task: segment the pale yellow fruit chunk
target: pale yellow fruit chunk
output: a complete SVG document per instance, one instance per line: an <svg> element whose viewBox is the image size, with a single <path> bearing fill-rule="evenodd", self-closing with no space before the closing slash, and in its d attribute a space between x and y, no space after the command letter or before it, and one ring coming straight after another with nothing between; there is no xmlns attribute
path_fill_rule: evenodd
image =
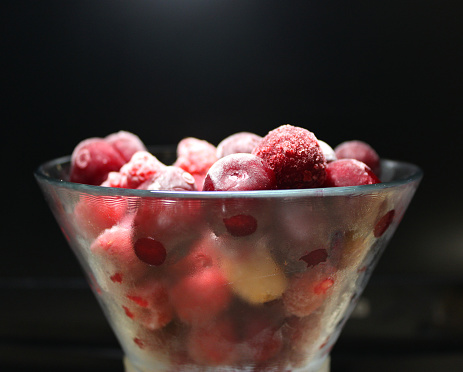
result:
<svg viewBox="0 0 463 372"><path fill-rule="evenodd" d="M251 304L260 304L280 298L287 287L288 282L284 273L266 249L261 247L241 256L230 256L224 257L223 264L224 273L234 293Z"/></svg>

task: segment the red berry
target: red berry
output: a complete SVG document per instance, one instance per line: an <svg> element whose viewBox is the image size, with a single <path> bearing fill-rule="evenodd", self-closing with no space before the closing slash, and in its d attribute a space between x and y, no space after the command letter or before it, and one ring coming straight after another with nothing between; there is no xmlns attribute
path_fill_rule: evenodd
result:
<svg viewBox="0 0 463 372"><path fill-rule="evenodd" d="M237 154L232 154L220 159L212 165L207 174L204 182L203 191L234 191L261 190L276 189L276 181L274 173L264 160L252 154L239 153Z"/></svg>
<svg viewBox="0 0 463 372"><path fill-rule="evenodd" d="M125 161L115 148L103 139L99 138L89 138L79 143L75 148L72 154L71 159L70 181L73 182L94 185L100 185L107 177L109 172L113 171L117 171L124 165Z"/></svg>
<svg viewBox="0 0 463 372"><path fill-rule="evenodd" d="M332 187L355 186L381 183L378 178L366 164L354 159L341 159L327 164L326 171L326 179L323 187Z"/></svg>
<svg viewBox="0 0 463 372"><path fill-rule="evenodd" d="M199 190L202 186L206 175L209 169L217 159L216 148L215 146L206 141L191 137L181 139L177 146L177 159L173 165L181 168L192 175L195 179Z"/></svg>
<svg viewBox="0 0 463 372"><path fill-rule="evenodd" d="M315 135L306 129L289 125L283 125L269 132L255 148L252 153L264 159L273 170L277 181L277 187L281 189L308 188L317 187L322 185L325 178L325 171L326 161L322 150Z"/></svg>
<svg viewBox="0 0 463 372"><path fill-rule="evenodd" d="M334 150L336 155L338 159L349 159L349 158L358 160L364 163L369 166L372 171L378 176L380 172L380 158L376 151L368 144L362 141L356 140L346 141L336 146Z"/></svg>
<svg viewBox="0 0 463 372"><path fill-rule="evenodd" d="M321 263L326 262L328 255L326 249L316 249L301 257L300 260L301 260L307 263L307 267L313 267Z"/></svg>
<svg viewBox="0 0 463 372"><path fill-rule="evenodd" d="M140 260L150 265L158 266L163 264L166 258L167 253L162 243L152 238L149 237L145 238L141 238L136 241L134 245L134 249L135 253Z"/></svg>
<svg viewBox="0 0 463 372"><path fill-rule="evenodd" d="M180 320L189 324L202 324L208 322L226 309L231 299L231 293L226 279L217 266L210 266L202 269L184 277L172 286L169 293L171 301Z"/></svg>
<svg viewBox="0 0 463 372"><path fill-rule="evenodd" d="M257 229L257 220L253 216L247 215L236 215L231 217L223 219L224 224L229 233L233 236L240 237L250 235L254 233Z"/></svg>
<svg viewBox="0 0 463 372"><path fill-rule="evenodd" d="M181 168L173 166L168 166L163 169L155 179L146 182L138 188L150 190L161 190L184 191L196 191L197 189L195 179L192 175Z"/></svg>
<svg viewBox="0 0 463 372"><path fill-rule="evenodd" d="M252 151L262 139L262 137L256 134L248 132L238 132L227 137L218 144L217 149L217 157L221 158L228 155L236 153L251 153Z"/></svg>
<svg viewBox="0 0 463 372"><path fill-rule="evenodd" d="M147 151L145 146L139 137L132 133L125 131L118 131L120 132L113 133L105 137L106 142L112 145L120 154L125 161L126 162L130 161L133 154L139 151Z"/></svg>

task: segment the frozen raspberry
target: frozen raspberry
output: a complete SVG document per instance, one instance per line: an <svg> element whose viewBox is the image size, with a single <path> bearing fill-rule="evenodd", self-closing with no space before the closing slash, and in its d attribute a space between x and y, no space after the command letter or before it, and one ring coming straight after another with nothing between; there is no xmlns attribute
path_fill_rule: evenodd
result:
<svg viewBox="0 0 463 372"><path fill-rule="evenodd" d="M174 284L170 289L170 298L179 319L188 324L203 324L208 322L226 309L231 301L231 294L228 283L218 266L208 266L189 275L185 276Z"/></svg>
<svg viewBox="0 0 463 372"><path fill-rule="evenodd" d="M283 125L269 132L256 147L252 153L264 159L274 171L277 182L277 187L281 189L308 188L317 187L323 184L325 177L325 173L326 161L321 148L314 134L303 128L287 125Z"/></svg>
<svg viewBox="0 0 463 372"><path fill-rule="evenodd" d="M380 158L376 151L368 144L365 142L357 140L352 140L350 141L346 141L336 146L334 150L336 155L338 159L349 159L349 158L358 160L368 165L375 174L378 175L380 174Z"/></svg>
<svg viewBox="0 0 463 372"><path fill-rule="evenodd" d="M329 144L324 141L320 140L318 140L320 146L325 157L327 163L337 160L337 157L334 150Z"/></svg>
<svg viewBox="0 0 463 372"><path fill-rule="evenodd" d="M144 189L151 190L161 190L184 191L197 191L197 189L194 177L189 173L179 167L173 166L168 166L160 172L159 176L154 179L154 181L148 181L143 185L139 187Z"/></svg>
<svg viewBox="0 0 463 372"><path fill-rule="evenodd" d="M237 331L234 326L232 321L228 318L224 317L203 325L193 327L188 335L187 344L187 349L190 356L196 363L209 366L228 365L232 364L237 361L239 357L238 350L238 346Z"/></svg>
<svg viewBox="0 0 463 372"><path fill-rule="evenodd" d="M208 170L217 159L216 148L215 146L206 141L191 137L181 139L177 146L177 159L173 165L181 168L188 172L195 178L197 187L201 188Z"/></svg>
<svg viewBox="0 0 463 372"><path fill-rule="evenodd" d="M123 159L127 162L132 158L133 154L139 151L147 151L146 147L139 137L132 133L125 131L118 131L120 132L113 133L105 137L106 142L110 144L119 152Z"/></svg>
<svg viewBox="0 0 463 372"><path fill-rule="evenodd" d="M326 172L326 179L323 187L333 187L354 186L381 183L378 178L366 164L354 159L341 159L327 164Z"/></svg>
<svg viewBox="0 0 463 372"><path fill-rule="evenodd" d="M203 189L205 191L235 191L258 190L267 190L276 188L276 181L274 173L264 160L257 156L251 154L240 153L228 155L222 158L213 164L209 170L205 179Z"/></svg>
<svg viewBox="0 0 463 372"><path fill-rule="evenodd" d="M118 171L125 163L125 161L116 149L110 144L103 139L99 138L89 138L79 143L75 148L72 154L71 159L70 181L73 182L94 185L100 185L107 177L109 172L114 171Z"/></svg>
<svg viewBox="0 0 463 372"><path fill-rule="evenodd" d="M117 174L110 173L108 178L102 183L102 186L106 186L124 188L135 189L141 186L144 182L153 180L166 166L153 155L146 151L139 151L134 154L129 162L123 165Z"/></svg>
<svg viewBox="0 0 463 372"><path fill-rule="evenodd" d="M123 198L111 196L93 196L82 194L74 210L74 215L76 222L79 227L87 237L94 238L98 236L102 231L113 226L124 218L127 207L127 201Z"/></svg>
<svg viewBox="0 0 463 372"><path fill-rule="evenodd" d="M221 158L228 155L238 153L251 153L252 151L262 139L262 137L256 134L248 132L238 132L228 137L221 141L217 147L217 157Z"/></svg>
<svg viewBox="0 0 463 372"><path fill-rule="evenodd" d="M330 293L335 282L334 275L326 275L322 272L317 270L311 269L308 271L294 275L290 280L289 286L283 294L283 302L285 307L289 314L295 315L301 317L309 315L322 305L324 301Z"/></svg>
<svg viewBox="0 0 463 372"><path fill-rule="evenodd" d="M169 301L167 290L160 280L156 279L147 279L141 285L128 289L125 295L123 306L127 316L151 330L155 330L163 327L172 320L174 313Z"/></svg>

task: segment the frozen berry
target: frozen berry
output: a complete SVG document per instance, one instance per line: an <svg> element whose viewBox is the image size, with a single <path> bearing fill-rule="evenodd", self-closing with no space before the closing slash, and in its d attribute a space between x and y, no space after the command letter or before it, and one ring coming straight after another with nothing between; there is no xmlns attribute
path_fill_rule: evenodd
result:
<svg viewBox="0 0 463 372"><path fill-rule="evenodd" d="M264 159L274 171L278 188L282 189L309 188L321 186L324 182L326 161L317 139L313 133L303 128L287 125L283 125L269 132L256 147L252 153Z"/></svg>
<svg viewBox="0 0 463 372"><path fill-rule="evenodd" d="M228 155L236 153L251 153L252 151L262 139L262 137L256 134L248 132L238 132L227 137L218 144L217 149L217 157L221 158Z"/></svg>
<svg viewBox="0 0 463 372"><path fill-rule="evenodd" d="M337 160L337 157L334 150L329 144L324 141L320 140L318 140L320 146L325 157L327 163Z"/></svg>
<svg viewBox="0 0 463 372"><path fill-rule="evenodd" d="M294 315L301 317L310 315L314 311L321 306L329 294L335 282L334 275L327 275L320 271L308 269L310 270L308 271L294 275L290 280L289 286L283 294L283 302L288 313Z"/></svg>
<svg viewBox="0 0 463 372"><path fill-rule="evenodd" d="M140 260L150 265L159 266L163 264L166 258L167 252L163 245L158 241L150 237L144 237L146 238L141 238L135 241L134 245L134 249L135 253Z"/></svg>
<svg viewBox="0 0 463 372"><path fill-rule="evenodd" d="M276 188L276 181L274 173L264 160L252 154L239 153L229 155L220 159L212 165L208 172L204 182L203 191L235 191L258 190L267 190Z"/></svg>
<svg viewBox="0 0 463 372"><path fill-rule="evenodd" d="M368 144L365 142L357 140L352 140L350 141L346 141L336 146L334 150L336 155L338 159L347 159L349 158L358 160L368 165L373 172L378 176L380 172L380 158L376 151Z"/></svg>
<svg viewBox="0 0 463 372"><path fill-rule="evenodd" d="M154 181L147 181L145 186L138 187L149 190L161 190L184 191L196 191L197 189L194 177L189 173L179 167L173 166L167 166L159 175Z"/></svg>
<svg viewBox="0 0 463 372"><path fill-rule="evenodd" d="M366 164L360 161L353 159L342 159L329 163L326 168L326 179L323 187L330 187L357 186L362 185L375 184L381 182L378 178Z"/></svg>
<svg viewBox="0 0 463 372"><path fill-rule="evenodd" d="M87 237L94 238L98 236L102 231L113 226L124 217L127 207L127 200L121 197L107 196L94 196L82 194L79 201L76 205L74 211L74 217L79 228Z"/></svg>
<svg viewBox="0 0 463 372"><path fill-rule="evenodd" d="M142 284L132 288L129 288L125 294L124 302L123 306L127 316L151 330L155 330L163 327L171 321L174 314L173 309L170 303L167 290L160 280L151 278L145 280Z"/></svg>
<svg viewBox="0 0 463 372"><path fill-rule="evenodd" d="M125 163L125 161L116 149L110 144L103 139L99 138L89 138L79 143L75 148L72 154L71 159L70 182L94 185L100 185L107 177L109 172L114 171L118 171Z"/></svg>
<svg viewBox="0 0 463 372"><path fill-rule="evenodd" d="M125 131L118 131L120 132L113 133L105 137L105 140L115 148L126 162L130 161L133 154L139 151L147 151L145 146L138 136L132 133Z"/></svg>
<svg viewBox="0 0 463 372"><path fill-rule="evenodd" d="M194 326L189 333L187 341L187 349L190 356L195 362L204 365L214 366L221 365L230 365L237 361L239 357L238 350L238 346L237 331L229 318L223 317L206 324L198 326Z"/></svg>
<svg viewBox="0 0 463 372"><path fill-rule="evenodd" d="M208 322L226 309L231 300L231 294L228 282L217 265L204 268L182 278L170 288L170 299L180 320L189 324L200 324Z"/></svg>
<svg viewBox="0 0 463 372"><path fill-rule="evenodd" d="M212 164L217 160L216 147L210 143L206 141L191 137L187 137L180 141L177 146L177 159L173 165L181 168L188 172L195 178L197 187L201 188L204 182L204 178Z"/></svg>

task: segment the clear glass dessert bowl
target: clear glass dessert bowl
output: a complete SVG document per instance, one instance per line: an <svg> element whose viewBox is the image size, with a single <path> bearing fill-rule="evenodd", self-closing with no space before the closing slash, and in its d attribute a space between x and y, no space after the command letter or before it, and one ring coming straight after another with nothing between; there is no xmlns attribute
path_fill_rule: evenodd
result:
<svg viewBox="0 0 463 372"><path fill-rule="evenodd" d="M123 349L126 371L328 371L330 351L364 288L376 263L402 218L422 178L422 171L413 164L389 160L382 160L382 183L362 186L290 190L217 192L147 191L94 186L67 182L71 158L65 157L45 163L36 170L35 175L47 202L81 265L90 285Z"/></svg>

